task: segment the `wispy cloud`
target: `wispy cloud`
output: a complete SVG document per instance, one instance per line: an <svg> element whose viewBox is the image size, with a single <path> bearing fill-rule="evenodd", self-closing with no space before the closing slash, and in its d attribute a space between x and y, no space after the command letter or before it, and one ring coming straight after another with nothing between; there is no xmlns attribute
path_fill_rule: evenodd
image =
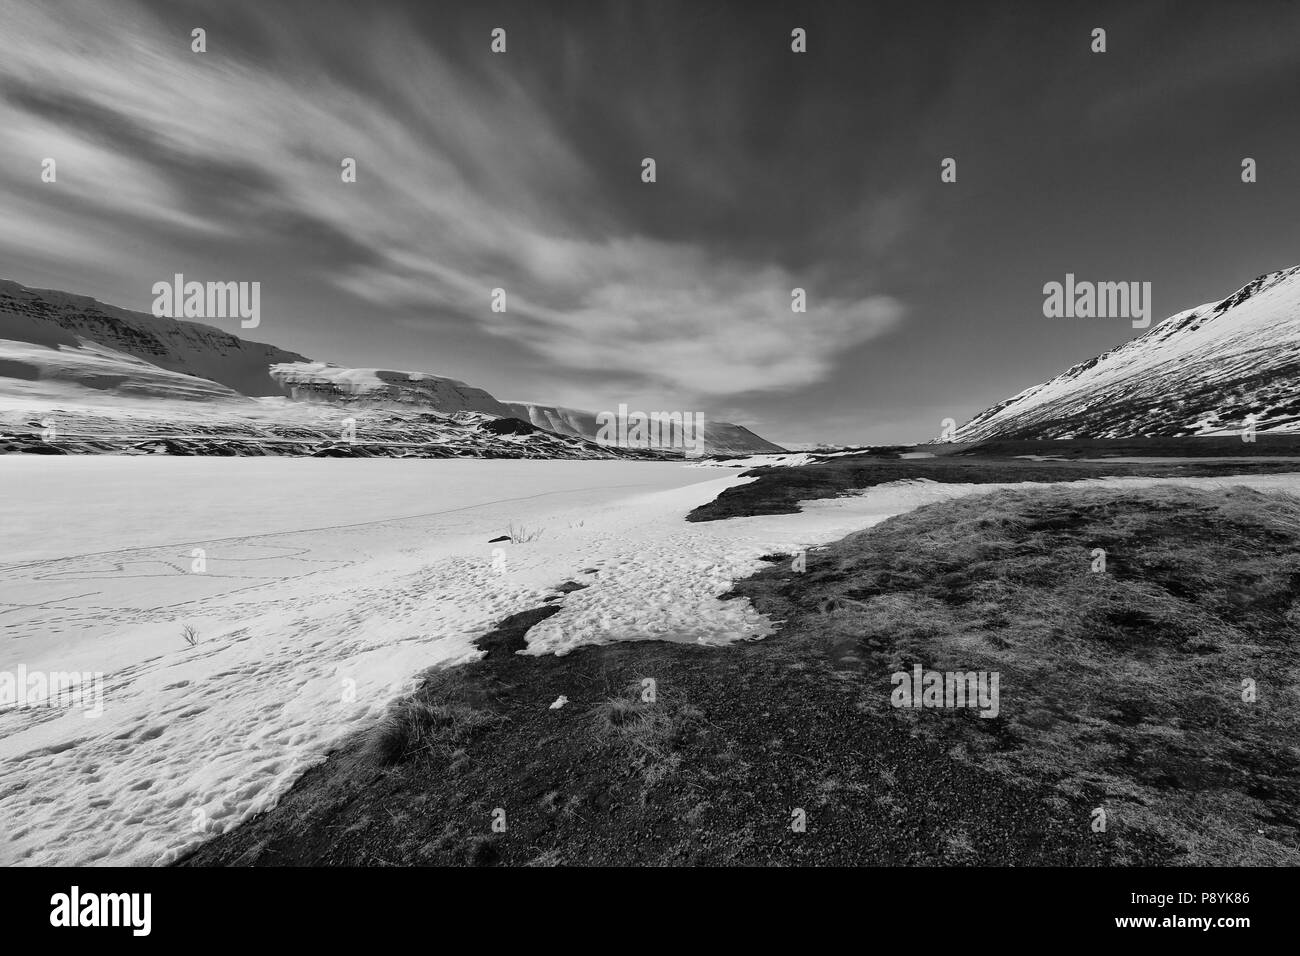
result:
<svg viewBox="0 0 1300 956"><path fill-rule="evenodd" d="M80 268L138 276L143 288L186 256L219 274L260 257L263 267L315 275L372 318L431 314L437 334L446 334L449 316L464 334L496 338L539 359L558 382L571 372L685 396L715 397L741 392L781 392L823 380L844 348L876 338L900 320L903 303L870 287L869 275L810 289L807 313L790 311L791 289L811 282L774 260L744 255L701 238L650 236L608 201L606 180L522 75L483 60L468 64L443 52L397 15L350 21L346 70L333 60L309 21L289 24L274 10L249 7L240 38L210 30L208 54L191 53L187 27L144 6L87 2L15 5L0 65L0 186L15 214L0 220L0 247L31 252L32 236L39 237L44 255L63 255L70 276ZM88 245L78 237L96 226L113 227L128 241ZM59 161L59 188L38 183L36 173L45 155ZM719 176L703 169L690 174L693 187L717 194ZM338 164L345 155L358 160L358 183L342 184ZM664 187L638 183L640 155L627 155L627 180L646 191ZM491 312L491 289L507 292L507 313Z"/></svg>

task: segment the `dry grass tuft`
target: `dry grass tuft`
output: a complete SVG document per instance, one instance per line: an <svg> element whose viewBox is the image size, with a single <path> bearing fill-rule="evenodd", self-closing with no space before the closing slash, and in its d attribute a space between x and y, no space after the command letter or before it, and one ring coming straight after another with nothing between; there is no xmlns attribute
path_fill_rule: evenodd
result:
<svg viewBox="0 0 1300 956"><path fill-rule="evenodd" d="M531 527L527 525L510 522L508 533L513 543L528 543L537 539L543 534L545 529L542 527Z"/></svg>
<svg viewBox="0 0 1300 956"><path fill-rule="evenodd" d="M657 782L673 771L680 762L680 750L704 721L703 713L685 701L674 696L665 697L662 689L656 689L653 701L647 700L642 680L638 679L591 710L593 728L598 739L627 748L635 764L641 768L649 784Z"/></svg>
<svg viewBox="0 0 1300 956"><path fill-rule="evenodd" d="M415 696L396 701L381 720L370 731L361 749L362 758L377 766L390 766L420 758L440 758L453 770L468 760L468 745L482 733L499 723L501 718L478 702L468 700L461 672L454 668L430 673Z"/></svg>

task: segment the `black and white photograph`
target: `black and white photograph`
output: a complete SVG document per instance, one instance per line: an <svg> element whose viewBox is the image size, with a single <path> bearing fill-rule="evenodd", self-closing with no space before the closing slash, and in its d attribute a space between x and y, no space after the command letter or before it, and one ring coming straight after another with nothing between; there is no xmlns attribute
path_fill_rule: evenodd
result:
<svg viewBox="0 0 1300 956"><path fill-rule="evenodd" d="M202 886L210 908L227 893L362 893L407 871L389 905L420 908L435 884L530 897L533 885L708 897L747 872L813 871L891 890L909 908L932 878L1008 897L982 911L993 923L1050 917L1056 934L1249 940L1252 882L1300 863L1300 3L1288 2L941 0L0 0L0 867L7 887L41 888L32 906L0 903L5 922L102 939L197 939L162 894Z"/></svg>

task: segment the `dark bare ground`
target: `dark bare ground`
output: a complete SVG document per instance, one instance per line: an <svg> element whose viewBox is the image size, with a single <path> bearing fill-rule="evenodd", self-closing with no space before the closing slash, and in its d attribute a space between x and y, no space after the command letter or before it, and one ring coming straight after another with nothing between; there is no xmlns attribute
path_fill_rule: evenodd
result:
<svg viewBox="0 0 1300 956"><path fill-rule="evenodd" d="M821 613L820 640L829 653L870 682L922 663L926 670L999 673L1001 706L998 718L954 720L950 710L898 710L894 716L970 763L1026 783L1050 781L1061 796L1088 795L1107 815L1109 826L1158 834L1177 848L1176 862L1196 865L1300 865L1300 693L1300 498L1242 487L1208 491L1172 485L1121 491L1112 488L1007 490L921 508L807 554L807 570L774 597L761 576L737 583L764 613L806 621L811 612Z"/></svg>
<svg viewBox="0 0 1300 956"><path fill-rule="evenodd" d="M482 661L434 674L418 696L461 703L497 718L443 748L435 747L388 766L376 766L365 755L369 740L359 736L298 782L275 809L204 845L181 865L772 864L1046 864L1091 865L1164 862L1174 851L1151 834L1089 832L1090 798L1064 800L1047 788L1016 782L954 758L942 743L919 739L886 708L863 706L863 676L844 670L820 644L816 620L793 625L776 639L719 649L654 642L588 648L560 658L516 656L527 628L558 609L547 607L512 617L481 642L490 652ZM607 700L638 704L645 677L656 681L656 703L666 720L639 740L635 726L626 738L606 729ZM793 809L807 811L806 833L791 830ZM506 832L492 832L494 809L506 810ZM547 707L561 693L572 702L559 711Z"/></svg>
<svg viewBox="0 0 1300 956"><path fill-rule="evenodd" d="M952 483L1057 482L1114 476L1182 477L1286 473L1300 471L1300 461L1220 462L1176 461L1153 463L1082 461L1036 461L1007 457L981 456L979 445L958 453L948 453L932 459L899 459L891 455L853 455L799 467L761 467L741 472L757 480L724 490L717 498L690 511L687 521L707 521L744 516L799 513L799 501L838 497L891 481L918 479ZM1166 444L1158 446L1122 447L1125 455L1170 454ZM1050 454L1051 450L1025 450L1031 443L1001 443L1014 446L1003 450L1016 454ZM1195 446L1196 455L1210 455L1218 445ZM1082 446L1070 445L1072 455L1080 452ZM1237 440L1238 447L1253 447Z"/></svg>
<svg viewBox="0 0 1300 956"><path fill-rule="evenodd" d="M1254 436L1255 441L1243 441L1240 435L1185 437L1160 436L1119 439L995 439L972 443L935 446L913 446L913 450L931 450L937 447L948 453L981 457L1010 457L1018 455L1034 455L1078 459L1095 459L1111 457L1154 457L1177 458L1219 457L1232 458L1281 457L1300 458L1300 434L1261 433Z"/></svg>
<svg viewBox="0 0 1300 956"><path fill-rule="evenodd" d="M375 770L361 760L359 738L302 778L275 809L201 847L181 865L743 864L1095 864L1163 861L1171 854L1157 839L1090 834L1087 799L1053 806L1045 789L1016 784L955 760L938 745L918 740L889 716L859 708L860 681L791 641L773 641L720 650L646 643L587 649L560 659L497 655L465 667L466 696L502 721L465 744L463 755L438 754ZM645 675L655 677L658 705L670 711L671 731L645 748L602 734L591 710ZM506 645L553 607L504 621L492 641ZM807 833L791 831L792 809L807 811ZM506 833L491 832L495 808L506 810ZM546 707L561 692L572 702L557 712Z"/></svg>

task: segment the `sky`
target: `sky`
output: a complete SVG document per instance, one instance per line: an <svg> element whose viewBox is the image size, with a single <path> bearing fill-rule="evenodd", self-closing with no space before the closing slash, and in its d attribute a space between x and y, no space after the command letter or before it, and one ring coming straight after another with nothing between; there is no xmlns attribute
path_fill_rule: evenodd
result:
<svg viewBox="0 0 1300 956"><path fill-rule="evenodd" d="M918 442L1029 386L1141 333L1125 318L1045 318L1043 285L1066 279L1150 282L1155 319L1226 296L1259 274L1300 263L1295 224L1300 221L1300 4L1245 0L1230 3L754 2L639 0L332 3L328 0L0 0L0 277L149 311L153 285L182 272L188 280L261 282L261 326L227 330L339 365L431 371L480 386L499 398L600 410L691 411L742 424L780 444ZM1257 182L1241 182L1242 158L1256 159ZM807 312L791 311L792 289L805 289ZM41 181L43 159L56 159L56 182ZM1106 53L1092 52L1094 28L1106 29ZM206 53L191 50L193 29L206 30ZM806 30L806 53L791 50L793 29ZM344 157L356 159L356 183L340 176ZM943 159L956 160L956 182L941 181ZM490 49L495 28L505 29L505 53ZM506 312L491 310L495 288L506 291ZM655 182L642 181L644 158L655 159Z"/></svg>

